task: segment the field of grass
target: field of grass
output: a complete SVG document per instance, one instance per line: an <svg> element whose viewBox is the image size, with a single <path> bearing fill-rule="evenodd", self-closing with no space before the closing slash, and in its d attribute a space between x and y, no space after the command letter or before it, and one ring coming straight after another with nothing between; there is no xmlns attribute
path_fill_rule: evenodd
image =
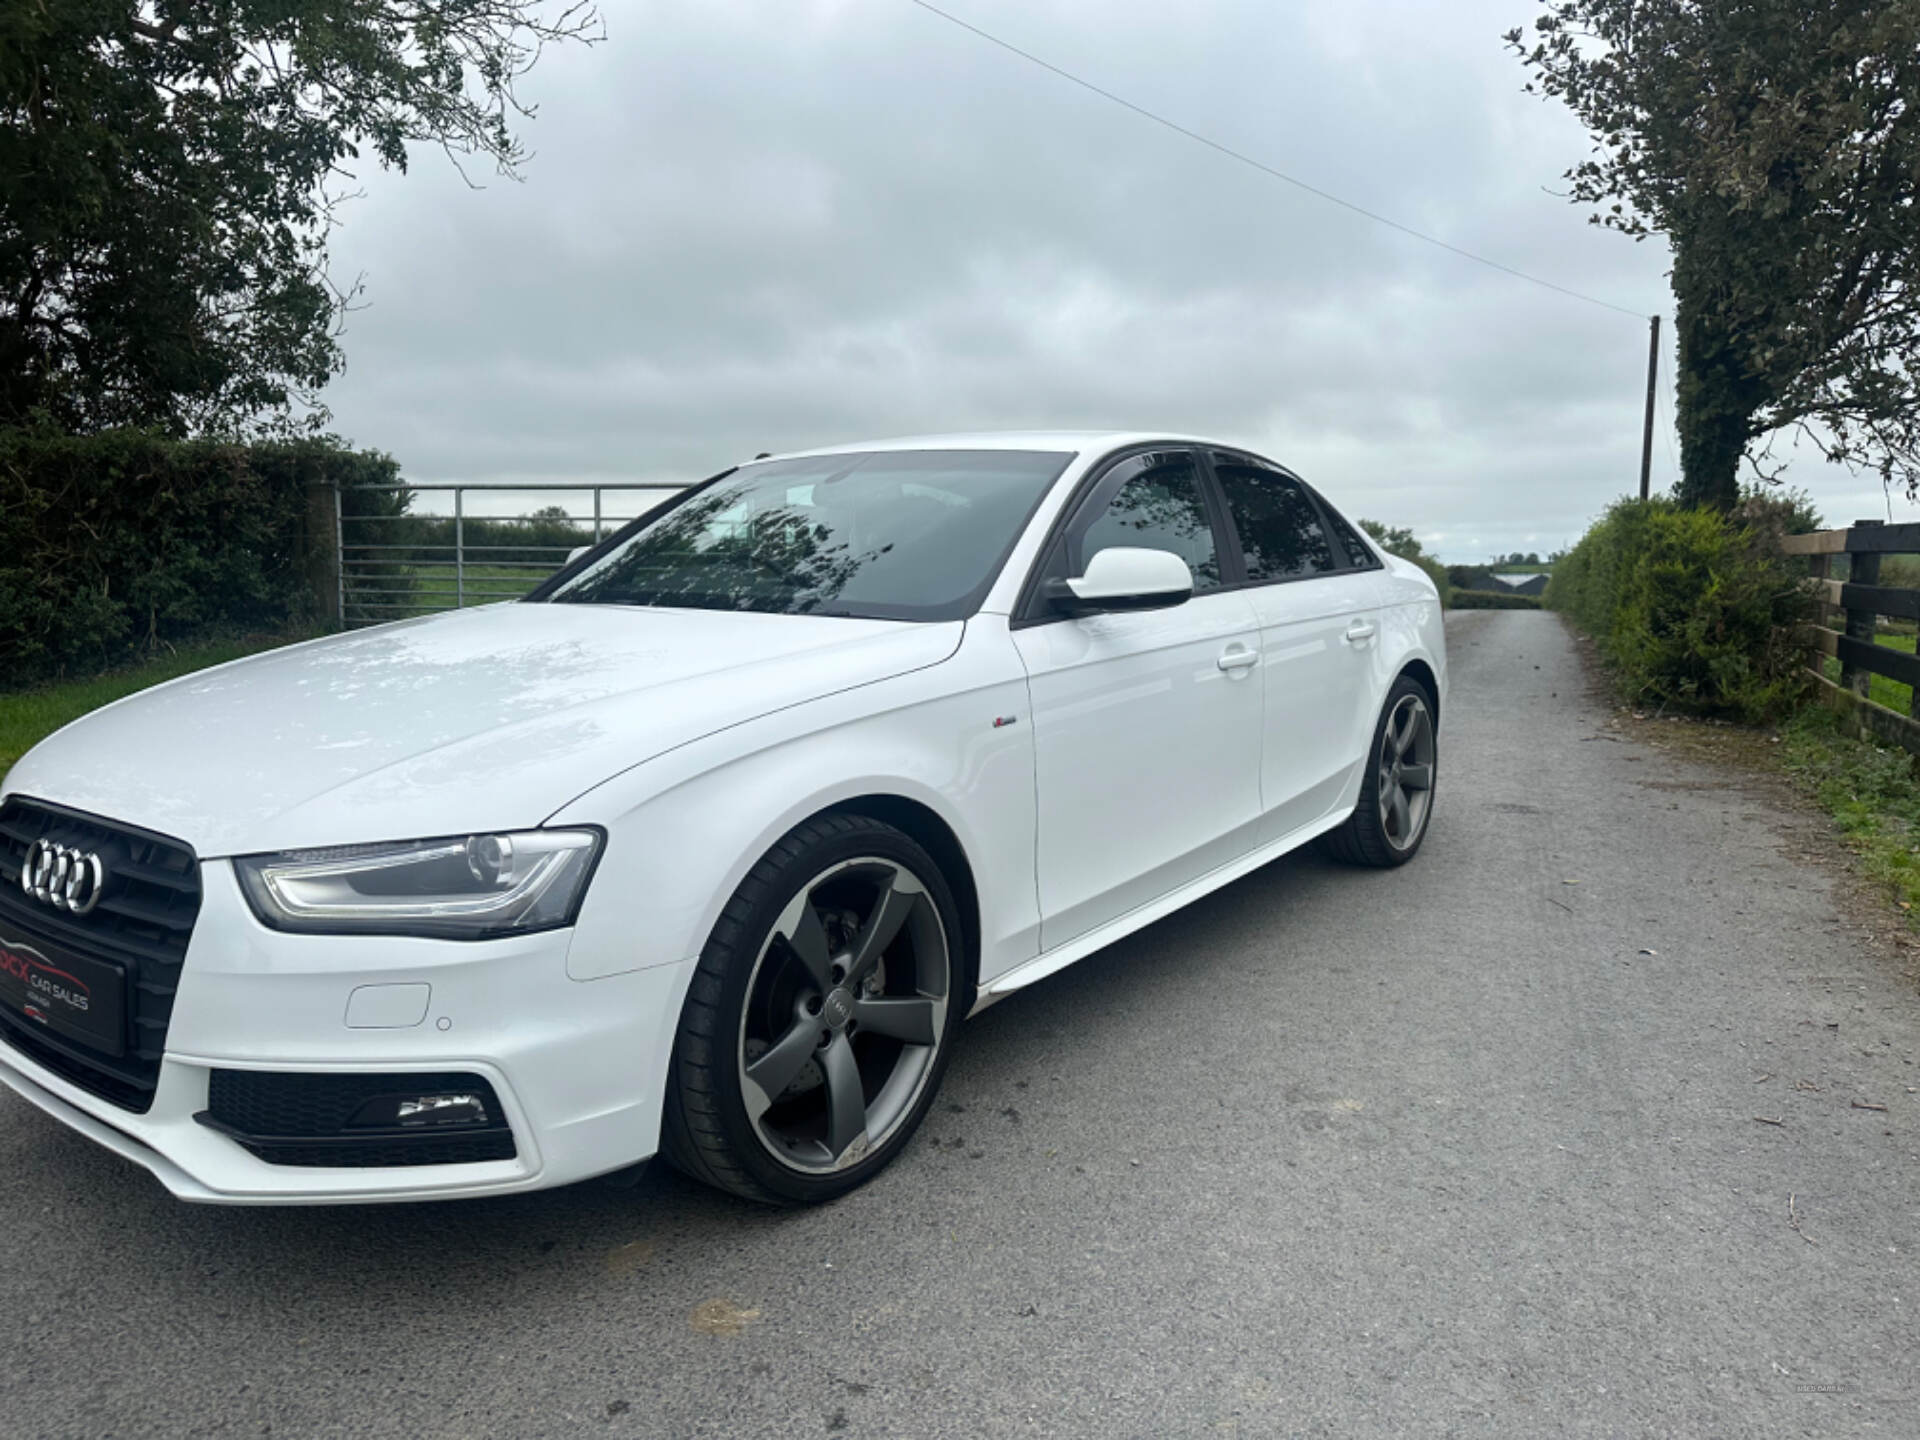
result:
<svg viewBox="0 0 1920 1440"><path fill-rule="evenodd" d="M183 647L130 667L87 679L18 691L0 692L0 777L41 738L82 715L132 693L211 666L310 637L306 634L251 634Z"/></svg>
<svg viewBox="0 0 1920 1440"><path fill-rule="evenodd" d="M367 618L384 621L453 608L461 589L453 563L424 563L405 567L404 576L414 584L410 597L385 592L400 588L395 578L369 576L357 581L350 573L347 596L350 615L364 609ZM464 602L468 607L520 598L545 580L552 571L513 567L467 564L464 574Z"/></svg>
<svg viewBox="0 0 1920 1440"><path fill-rule="evenodd" d="M1908 714L1912 693L1911 686L1874 674L1870 679L1869 699L1901 714ZM1881 633L1875 637L1878 644L1909 654L1915 654L1916 638L1915 634ZM1825 662L1825 673L1829 679L1838 682L1840 675L1840 661L1830 657Z"/></svg>
<svg viewBox="0 0 1920 1440"><path fill-rule="evenodd" d="M551 570L538 571L524 568L467 564L464 579L467 602L472 604L476 596L493 599L520 597L548 578ZM456 568L450 563L412 566L416 585L422 593L432 593L451 601L456 592Z"/></svg>

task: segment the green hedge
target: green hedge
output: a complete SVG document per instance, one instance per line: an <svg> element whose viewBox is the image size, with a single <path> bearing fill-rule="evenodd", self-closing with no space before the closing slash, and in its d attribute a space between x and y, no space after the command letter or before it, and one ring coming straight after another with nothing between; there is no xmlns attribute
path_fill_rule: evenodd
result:
<svg viewBox="0 0 1920 1440"><path fill-rule="evenodd" d="M1594 638L1627 692L1636 702L1755 721L1784 711L1804 690L1803 656L1782 633L1809 616L1811 601L1804 562L1780 556L1776 542L1784 529L1797 528L1790 504L1752 497L1730 517L1708 510L1683 509L1668 499L1616 503L1556 567L1544 599L1549 608L1565 612Z"/></svg>
<svg viewBox="0 0 1920 1440"><path fill-rule="evenodd" d="M98 671L152 649L230 627L257 629L309 623L325 609L310 565L314 546L330 544L330 536L309 534L309 488L330 481L347 484L355 507L388 512L403 507L393 460L320 441L241 445L204 441L181 442L132 429L76 437L42 430L0 429L0 689ZM314 523L322 524L331 504L314 508Z"/></svg>
<svg viewBox="0 0 1920 1440"><path fill-rule="evenodd" d="M1455 588L1451 594L1450 607L1459 610L1475 609L1536 610L1542 608L1541 598L1510 592Z"/></svg>

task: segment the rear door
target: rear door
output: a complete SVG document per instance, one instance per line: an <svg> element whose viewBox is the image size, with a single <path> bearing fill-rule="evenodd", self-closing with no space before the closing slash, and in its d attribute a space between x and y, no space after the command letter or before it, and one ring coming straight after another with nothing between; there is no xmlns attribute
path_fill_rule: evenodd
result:
<svg viewBox="0 0 1920 1440"><path fill-rule="evenodd" d="M1369 748L1379 646L1379 562L1337 517L1323 512L1317 498L1293 476L1254 456L1214 450L1209 457L1239 553L1246 597L1260 628L1264 699L1262 760L1263 840L1277 840L1321 818L1338 805Z"/></svg>
<svg viewBox="0 0 1920 1440"><path fill-rule="evenodd" d="M1042 560L1037 581L1081 575L1093 554L1113 544L1157 548L1180 554L1196 576L1193 598L1170 608L1074 618L1050 612L1039 598L1015 620L1014 639L1029 676L1035 742L1038 825L1036 867L1044 949L1053 948L1162 895L1253 848L1259 831L1263 711L1258 663L1259 630L1247 595L1227 587L1221 518L1206 488L1199 453L1183 446L1164 446L1118 459L1080 502Z"/></svg>

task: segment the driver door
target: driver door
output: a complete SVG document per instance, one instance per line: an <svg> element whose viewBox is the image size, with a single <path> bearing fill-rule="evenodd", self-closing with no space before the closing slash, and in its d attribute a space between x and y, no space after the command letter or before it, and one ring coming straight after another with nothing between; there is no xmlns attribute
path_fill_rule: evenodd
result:
<svg viewBox="0 0 1920 1440"><path fill-rule="evenodd" d="M1172 445L1121 458L1095 483L1042 563L1041 581L1084 575L1087 561L1103 547L1123 545L1170 550L1186 561L1196 580L1192 598L1168 608L1071 617L1050 611L1044 598L1015 621L1014 639L1028 674L1037 768L1037 882L1044 950L1055 948L1236 858L1256 844L1260 827L1263 712L1259 620L1244 592L1223 590L1224 531L1194 451Z"/></svg>

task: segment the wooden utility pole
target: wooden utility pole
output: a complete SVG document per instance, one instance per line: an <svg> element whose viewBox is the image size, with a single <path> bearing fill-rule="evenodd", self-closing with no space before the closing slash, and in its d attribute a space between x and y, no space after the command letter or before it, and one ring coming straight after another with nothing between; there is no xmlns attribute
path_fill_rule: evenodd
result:
<svg viewBox="0 0 1920 1440"><path fill-rule="evenodd" d="M1650 317L1651 328L1641 467L1640 472L1639 495L1642 501L1648 500L1650 491L1650 473L1655 415L1655 404L1659 351L1661 317L1657 314Z"/></svg>

